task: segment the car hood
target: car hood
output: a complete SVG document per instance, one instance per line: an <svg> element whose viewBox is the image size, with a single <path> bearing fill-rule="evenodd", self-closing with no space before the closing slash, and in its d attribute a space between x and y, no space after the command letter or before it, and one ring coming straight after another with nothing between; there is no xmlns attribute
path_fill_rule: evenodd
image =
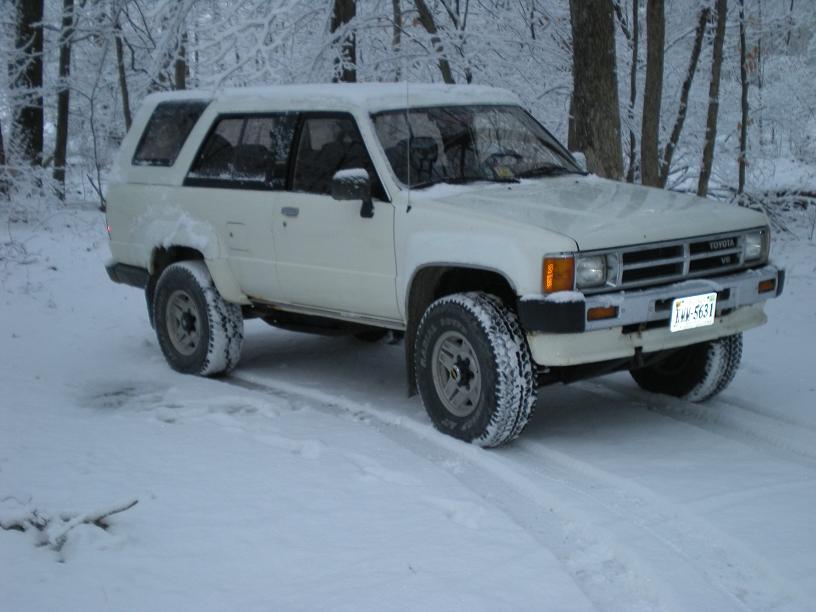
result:
<svg viewBox="0 0 816 612"><path fill-rule="evenodd" d="M463 214L475 214L537 227L567 236L576 242L580 250L593 250L733 231L766 225L767 221L762 213L715 201L670 191L603 179L595 176L568 175L564 176L525 180L518 183L482 183L466 185L438 185L413 192L415 199L429 199L461 209Z"/></svg>

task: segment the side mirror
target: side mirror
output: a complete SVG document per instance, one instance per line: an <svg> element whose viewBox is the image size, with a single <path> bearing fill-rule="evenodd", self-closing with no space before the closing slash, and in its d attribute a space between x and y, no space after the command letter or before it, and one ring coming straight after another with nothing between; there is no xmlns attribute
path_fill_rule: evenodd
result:
<svg viewBox="0 0 816 612"><path fill-rule="evenodd" d="M368 218L373 217L374 209L371 194L371 181L368 172L362 168L353 168L337 171L333 176L331 184L331 193L333 198L339 201L358 200L362 200L362 204L360 212L361 217Z"/></svg>
<svg viewBox="0 0 816 612"><path fill-rule="evenodd" d="M585 153L575 151L571 151L570 153L577 163L582 170L586 171L587 167L587 161Z"/></svg>

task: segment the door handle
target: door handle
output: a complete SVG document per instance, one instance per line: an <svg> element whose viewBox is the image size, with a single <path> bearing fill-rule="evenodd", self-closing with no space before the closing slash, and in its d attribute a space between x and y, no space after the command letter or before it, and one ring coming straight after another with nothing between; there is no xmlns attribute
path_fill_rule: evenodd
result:
<svg viewBox="0 0 816 612"><path fill-rule="evenodd" d="M285 217L297 217L299 214L299 208L295 207L287 207L282 207L281 212Z"/></svg>

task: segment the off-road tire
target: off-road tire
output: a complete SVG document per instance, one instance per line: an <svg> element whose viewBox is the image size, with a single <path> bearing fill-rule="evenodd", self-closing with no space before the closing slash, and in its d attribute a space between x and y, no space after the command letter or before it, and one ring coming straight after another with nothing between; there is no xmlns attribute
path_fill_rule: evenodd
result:
<svg viewBox="0 0 816 612"><path fill-rule="evenodd" d="M230 372L238 365L243 339L243 319L240 306L226 302L218 292L203 261L185 261L172 264L165 269L158 279L153 303L153 319L160 347L169 365L179 372L204 376L213 376ZM197 327L198 340L188 355L180 351L174 344L168 324L168 303L171 297L179 294L187 296L191 309L199 314L194 323Z"/></svg>
<svg viewBox="0 0 816 612"><path fill-rule="evenodd" d="M734 379L741 360L742 350L742 334L737 334L683 348L669 355L665 360L643 368L630 370L632 376L639 386L645 390L683 398L693 402L703 402L715 396L725 389Z"/></svg>
<svg viewBox="0 0 816 612"><path fill-rule="evenodd" d="M516 315L496 297L488 294L474 292L447 296L432 303L425 312L417 328L414 355L416 382L425 409L438 430L459 439L485 447L495 447L511 441L519 436L533 413L536 401L536 388L533 364L530 351ZM447 407L434 380L434 367L445 369L434 355L439 353L438 345L447 337L464 338L476 359L481 382L478 400L472 402L472 412L464 415L456 415Z"/></svg>

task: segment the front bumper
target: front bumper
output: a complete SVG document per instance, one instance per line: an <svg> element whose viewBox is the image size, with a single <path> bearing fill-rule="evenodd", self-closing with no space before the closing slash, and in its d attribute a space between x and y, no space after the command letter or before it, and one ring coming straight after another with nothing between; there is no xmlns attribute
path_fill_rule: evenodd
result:
<svg viewBox="0 0 816 612"><path fill-rule="evenodd" d="M519 317L527 335L534 361L540 365L559 366L589 363L632 356L638 350L650 352L688 345L740 332L763 324L766 320L763 310L765 300L781 295L784 284L784 271L771 264L760 268L714 278L689 280L654 288L588 296L573 292L568 295L536 296L519 299L518 307ZM718 293L715 324L709 326L673 333L669 329L672 301L676 298L714 292ZM588 313L594 308L615 308L613 317L588 321ZM761 283L772 288L763 292L758 291Z"/></svg>

